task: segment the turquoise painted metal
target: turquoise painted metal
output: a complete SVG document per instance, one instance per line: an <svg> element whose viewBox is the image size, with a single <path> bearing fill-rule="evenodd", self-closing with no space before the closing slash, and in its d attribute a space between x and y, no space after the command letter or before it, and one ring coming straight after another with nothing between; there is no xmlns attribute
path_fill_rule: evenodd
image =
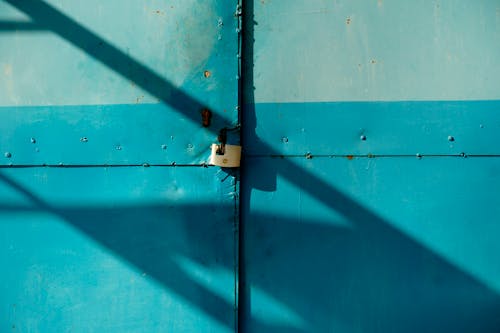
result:
<svg viewBox="0 0 500 333"><path fill-rule="evenodd" d="M0 2L0 261L3 268L0 280L0 332L233 332L237 324L238 220L237 172L207 166L210 145L216 141L219 129L238 124L238 88L239 17L235 15L238 1L168 0L87 2L6 0ZM202 122L204 109L211 112L210 124Z"/></svg>
<svg viewBox="0 0 500 333"><path fill-rule="evenodd" d="M500 123L500 67L496 61L500 54L500 8L497 1L450 1L404 2L392 0L368 1L270 1L245 1L243 146L245 153L241 191L242 204L240 300L240 329L244 332L374 332L498 332L500 328L500 226L499 222L500 152L497 135Z"/></svg>
<svg viewBox="0 0 500 333"><path fill-rule="evenodd" d="M500 7L496 1L441 1L421 2L342 0L251 0L243 2L243 28L237 1L175 0L87 1L83 2L2 0L0 6L0 262L4 268L0 281L0 330L24 332L277 332L498 332L500 328L500 198L500 151L496 142L500 124L500 65ZM206 166L210 147L223 127L237 127L242 124L244 156L240 191L239 172ZM205 109L213 114L209 125L202 118ZM237 130L229 140L239 142Z"/></svg>

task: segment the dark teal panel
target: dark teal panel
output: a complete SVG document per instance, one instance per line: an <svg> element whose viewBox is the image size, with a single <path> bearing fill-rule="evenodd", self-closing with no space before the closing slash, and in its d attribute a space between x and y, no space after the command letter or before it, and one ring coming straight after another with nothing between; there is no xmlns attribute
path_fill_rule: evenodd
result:
<svg viewBox="0 0 500 333"><path fill-rule="evenodd" d="M99 165L110 164L200 164L208 161L211 144L217 140L214 129L202 127L201 114L197 123L182 117L174 110L163 104L146 104L146 105L52 106L28 107L5 107L0 109L1 125L0 149L2 153L0 160L0 165L39 165L46 164L57 165L61 163L66 165L77 164L95 164Z"/></svg>
<svg viewBox="0 0 500 333"><path fill-rule="evenodd" d="M460 153L483 155L500 155L499 145L496 144L496 135L500 130L500 100L485 101L384 102L295 103L266 103L253 106L257 123L255 134L250 131L246 133L246 153L252 155L304 155L308 153L315 155L405 155L428 154L455 155Z"/></svg>
<svg viewBox="0 0 500 333"><path fill-rule="evenodd" d="M245 163L246 177L243 182L244 246L245 270L244 278L245 294L243 328L251 332L497 332L500 328L500 256L499 233L500 199L497 194L500 183L500 158L474 158L416 158L247 158Z"/></svg>
<svg viewBox="0 0 500 333"><path fill-rule="evenodd" d="M215 168L192 167L138 168L25 168L0 171L0 261L4 267L0 281L0 325L2 331L39 332L157 332L183 331L232 332L235 324L235 289L236 285L235 230L236 217L234 212L235 188L234 178Z"/></svg>

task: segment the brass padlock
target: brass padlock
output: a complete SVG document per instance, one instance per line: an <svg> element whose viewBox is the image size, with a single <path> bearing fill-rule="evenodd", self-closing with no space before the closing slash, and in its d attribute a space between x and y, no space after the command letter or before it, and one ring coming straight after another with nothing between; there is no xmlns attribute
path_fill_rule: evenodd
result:
<svg viewBox="0 0 500 333"><path fill-rule="evenodd" d="M232 168L239 167L241 158L241 146L224 144L226 145L212 144L211 149L210 164L216 166Z"/></svg>

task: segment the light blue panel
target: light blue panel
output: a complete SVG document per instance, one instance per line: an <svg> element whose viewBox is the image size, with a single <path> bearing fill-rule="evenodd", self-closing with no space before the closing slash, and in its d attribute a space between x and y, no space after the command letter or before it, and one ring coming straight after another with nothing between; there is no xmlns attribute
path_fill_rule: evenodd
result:
<svg viewBox="0 0 500 333"><path fill-rule="evenodd" d="M0 330L22 332L233 332L235 324L235 276L237 267L235 256L235 178L215 168L191 167L136 168L29 168L0 170L0 261L4 267L0 281Z"/></svg>
<svg viewBox="0 0 500 333"><path fill-rule="evenodd" d="M304 155L308 153L315 155L366 155L371 154L394 155L438 154L445 155L454 155L464 153L470 155L500 155L497 135L500 131L500 100L485 101L394 102L348 102L314 103L265 103L248 106L255 109L254 126L248 126L256 132L250 130L245 133L246 152L251 155Z"/></svg>
<svg viewBox="0 0 500 333"><path fill-rule="evenodd" d="M243 182L245 277L244 329L251 332L496 332L500 329L500 256L499 233L500 199L497 194L500 183L500 159L496 158L392 158L248 158L245 165L247 178Z"/></svg>
<svg viewBox="0 0 500 333"><path fill-rule="evenodd" d="M127 0L126 4L122 0L73 2L54 0L50 1L1 1L0 9L0 45L2 45L0 87L3 92L0 96L0 105L62 105L155 103L175 98L178 87L193 98L220 112L225 109L234 116L237 94L235 89L237 70L237 20L234 16L237 1L167 0ZM24 22L33 22L39 30L22 30ZM10 29L1 29L3 22L18 22ZM204 71L210 71L210 77L205 78Z"/></svg>
<svg viewBox="0 0 500 333"><path fill-rule="evenodd" d="M393 0L283 0L252 1L253 16L251 22L255 22L253 37L255 41L254 55L254 81L256 102L307 102L395 100L433 100L498 99L498 87L500 83L500 67L497 60L500 55L500 3L495 0L472 1L466 0L407 1Z"/></svg>

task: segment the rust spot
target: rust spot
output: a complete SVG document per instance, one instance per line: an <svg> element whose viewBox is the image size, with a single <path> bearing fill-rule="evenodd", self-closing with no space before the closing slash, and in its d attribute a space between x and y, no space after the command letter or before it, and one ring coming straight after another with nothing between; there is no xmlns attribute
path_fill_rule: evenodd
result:
<svg viewBox="0 0 500 333"><path fill-rule="evenodd" d="M204 76L205 78L209 78L211 76L211 72L207 70L204 71Z"/></svg>
<svg viewBox="0 0 500 333"><path fill-rule="evenodd" d="M212 114L212 112L206 108L201 111L202 121L202 123L203 127L209 127L211 122Z"/></svg>
<svg viewBox="0 0 500 333"><path fill-rule="evenodd" d="M349 25L351 23L351 19L349 16L346 20L346 24Z"/></svg>
<svg viewBox="0 0 500 333"><path fill-rule="evenodd" d="M354 156L352 155L348 155L345 157L349 160L353 160L354 158Z"/></svg>

